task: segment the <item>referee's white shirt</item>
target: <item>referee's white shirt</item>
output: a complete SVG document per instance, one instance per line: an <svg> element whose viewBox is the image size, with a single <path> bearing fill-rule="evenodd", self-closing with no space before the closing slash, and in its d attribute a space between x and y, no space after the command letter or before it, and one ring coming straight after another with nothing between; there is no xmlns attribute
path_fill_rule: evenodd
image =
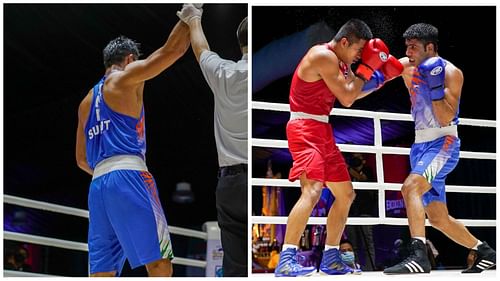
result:
<svg viewBox="0 0 500 281"><path fill-rule="evenodd" d="M248 105L247 94L248 69L247 54L244 54L241 59L237 62L220 58L217 53L210 51L202 51L200 58L200 64L202 72L206 80L214 95L214 127L218 156L219 166L221 167L234 165L248 162L247 151L247 138L248 134L247 117Z"/></svg>

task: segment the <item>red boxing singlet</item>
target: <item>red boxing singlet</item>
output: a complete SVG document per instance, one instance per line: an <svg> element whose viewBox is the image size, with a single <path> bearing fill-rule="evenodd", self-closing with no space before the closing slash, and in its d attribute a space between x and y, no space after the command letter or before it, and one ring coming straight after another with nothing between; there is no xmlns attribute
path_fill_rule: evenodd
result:
<svg viewBox="0 0 500 281"><path fill-rule="evenodd" d="M301 112L318 115L329 115L333 107L335 100L335 95L330 90L323 79L312 82L307 82L301 79L298 75L299 64L294 72L291 84L289 98L290 108L292 112ZM346 76L347 72L347 66L342 62L339 66L340 69ZM331 50L330 44L324 44L323 46Z"/></svg>
<svg viewBox="0 0 500 281"><path fill-rule="evenodd" d="M296 181L304 172L307 179L323 182L340 182L349 181L350 177L343 156L335 143L332 128L326 117L326 121L320 121L305 117L303 118L292 118L287 124L287 133L288 147L294 162L289 174L289 181ZM298 76L297 69L293 76L290 91L290 104L291 112L300 112L314 115L329 116L335 100L335 96L329 89L323 79L313 82L305 82ZM349 68L343 63L339 63L339 68L346 77ZM329 45L325 44L324 46L330 50Z"/></svg>

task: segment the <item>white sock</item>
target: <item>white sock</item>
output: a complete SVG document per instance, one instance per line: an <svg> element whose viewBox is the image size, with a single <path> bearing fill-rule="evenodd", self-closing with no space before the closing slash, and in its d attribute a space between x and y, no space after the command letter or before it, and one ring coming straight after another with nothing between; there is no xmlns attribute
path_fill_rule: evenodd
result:
<svg viewBox="0 0 500 281"><path fill-rule="evenodd" d="M283 244L282 248L282 252L283 251L290 248L297 250L298 248L298 246L297 245L289 244Z"/></svg>
<svg viewBox="0 0 500 281"><path fill-rule="evenodd" d="M411 238L417 239L421 241L425 244L426 244L426 238L424 237L413 237Z"/></svg>
<svg viewBox="0 0 500 281"><path fill-rule="evenodd" d="M471 249L476 250L478 250L478 246L479 246L484 243L482 242L479 240L478 240L477 244Z"/></svg>
<svg viewBox="0 0 500 281"><path fill-rule="evenodd" d="M324 252L325 251L332 249L337 249L337 250L339 249L339 245L334 246L328 245L325 244Z"/></svg>

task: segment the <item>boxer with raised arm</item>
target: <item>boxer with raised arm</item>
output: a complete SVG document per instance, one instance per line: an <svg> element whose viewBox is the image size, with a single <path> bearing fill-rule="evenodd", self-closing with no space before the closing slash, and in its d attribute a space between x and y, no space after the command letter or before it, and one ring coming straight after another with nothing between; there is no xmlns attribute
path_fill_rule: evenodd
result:
<svg viewBox="0 0 500 281"><path fill-rule="evenodd" d="M153 176L149 173L145 162L146 146L145 118L143 104L143 93L145 81L152 79L169 67L186 52L189 46L189 28L180 20L170 34L164 45L144 59L139 59L139 45L128 37L121 36L109 42L103 50L105 73L101 80L90 90L79 106L76 145L76 158L78 166L93 177L89 190L89 230L88 237L89 259L89 272L91 277L108 277L119 275L127 258L132 268L145 265L149 276L171 276L173 253L166 220Z"/></svg>

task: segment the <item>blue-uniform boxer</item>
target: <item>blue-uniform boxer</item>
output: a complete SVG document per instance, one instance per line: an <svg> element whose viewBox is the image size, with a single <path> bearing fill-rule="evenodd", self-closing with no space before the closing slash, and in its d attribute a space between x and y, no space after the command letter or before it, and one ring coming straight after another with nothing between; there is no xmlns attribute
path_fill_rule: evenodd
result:
<svg viewBox="0 0 500 281"><path fill-rule="evenodd" d="M146 141L143 99L145 82L157 76L180 58L189 49L189 26L178 20L163 45L144 59L140 59L139 44L133 40L124 36L120 36L110 41L102 52L105 71L103 79L89 91L80 104L78 111L78 124L76 140L76 158L79 168L93 176L89 192L89 235L88 239L90 272L90 277L112 277L121 272L125 259L134 267L145 265L149 277L172 276L173 270L172 261L173 255L165 216L162 209L154 179L148 171L145 163Z"/></svg>
<svg viewBox="0 0 500 281"><path fill-rule="evenodd" d="M173 259L173 254L167 224L158 196L156 185L152 175L148 171L144 161L146 146L144 112L143 108L138 119L113 111L106 103L103 97L102 89L106 76L93 89L92 104L85 130L86 134L87 161L93 170L93 179L90 186L88 199L90 224L88 238L90 273L117 271L119 276L126 258L133 268L164 258Z"/></svg>
<svg viewBox="0 0 500 281"><path fill-rule="evenodd" d="M445 234L457 243L467 248L477 251L478 257L471 267L463 271L463 273L477 273L496 265L496 253L486 242L482 242L472 235L462 223L450 216L446 204L445 178L454 169L459 160L460 140L458 136L457 129L460 99L464 80L462 71L450 62L440 57L437 52L438 30L430 24L420 23L411 26L404 33L407 57L400 59L404 67L402 76L409 91L411 103L411 111L415 124L415 142L411 148L410 154L411 170L410 174L406 179L401 190L405 201L411 237L409 248L409 256L399 263L384 270L385 274L403 274L430 273L431 267L427 253L425 231L425 221L426 215L431 225Z"/></svg>
<svg viewBox="0 0 500 281"><path fill-rule="evenodd" d="M459 161L460 142L457 131L458 119L458 110L449 125L442 127L434 114L432 104L433 99L432 94L433 92L429 84L424 79L421 72L415 71L411 80L410 97L412 105L411 111L415 124L415 142L411 148L410 155L411 173L423 176L431 185L431 189L424 194L422 199L424 206L435 200L446 202L445 181L446 177L455 167ZM422 72L425 65L433 63L440 64L436 69L435 78L444 80L446 61L438 57L424 61L419 68ZM442 98L440 95L433 98Z"/></svg>

